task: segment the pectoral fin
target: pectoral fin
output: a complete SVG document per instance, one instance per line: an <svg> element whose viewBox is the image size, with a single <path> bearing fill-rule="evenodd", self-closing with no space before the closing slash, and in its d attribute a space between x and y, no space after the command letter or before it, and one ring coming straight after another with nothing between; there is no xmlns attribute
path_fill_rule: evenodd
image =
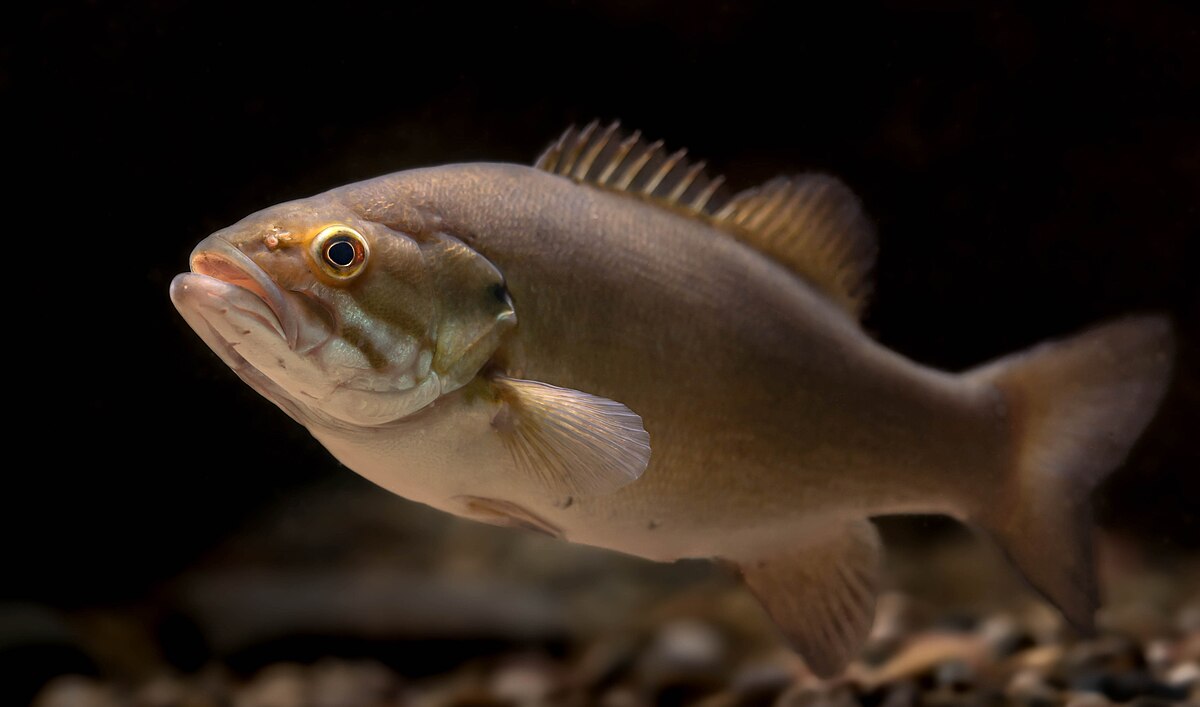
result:
<svg viewBox="0 0 1200 707"><path fill-rule="evenodd" d="M801 654L812 671L822 677L834 676L859 653L873 623L879 571L880 547L877 531L870 521L864 520L843 525L836 534L778 555L738 563L744 579L797 652Z"/></svg>
<svg viewBox="0 0 1200 707"><path fill-rule="evenodd" d="M560 495L601 495L610 493L638 479L647 467L650 456L650 440L639 416L621 403L579 391L538 382L497 376L493 382L503 407L493 422L519 469L552 493Z"/></svg>

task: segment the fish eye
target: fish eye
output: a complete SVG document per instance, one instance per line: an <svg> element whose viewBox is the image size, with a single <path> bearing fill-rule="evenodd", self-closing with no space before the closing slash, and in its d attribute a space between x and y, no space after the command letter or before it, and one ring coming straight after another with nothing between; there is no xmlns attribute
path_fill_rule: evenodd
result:
<svg viewBox="0 0 1200 707"><path fill-rule="evenodd" d="M325 259L334 266L343 268L351 266L358 255L354 246L350 239L346 237L339 237L329 241L325 248Z"/></svg>
<svg viewBox="0 0 1200 707"><path fill-rule="evenodd" d="M338 280L347 280L354 277L361 272L369 254L368 246L365 238L356 230L344 225L333 225L324 229L314 238L310 247L312 258L323 274Z"/></svg>

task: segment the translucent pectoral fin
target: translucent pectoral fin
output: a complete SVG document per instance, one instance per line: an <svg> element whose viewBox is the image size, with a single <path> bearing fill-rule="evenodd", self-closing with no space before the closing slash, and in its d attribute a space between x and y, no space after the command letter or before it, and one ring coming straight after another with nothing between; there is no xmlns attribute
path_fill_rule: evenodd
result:
<svg viewBox="0 0 1200 707"><path fill-rule="evenodd" d="M621 403L579 391L537 382L497 376L493 381L503 406L493 423L520 470L552 493L584 496L607 494L637 480L646 469L650 458L650 440L639 416Z"/></svg>
<svg viewBox="0 0 1200 707"><path fill-rule="evenodd" d="M873 624L880 560L880 546L877 531L869 520L847 523L835 534L773 556L737 562L744 580L797 652L801 654L812 671L822 677L834 676L857 655Z"/></svg>

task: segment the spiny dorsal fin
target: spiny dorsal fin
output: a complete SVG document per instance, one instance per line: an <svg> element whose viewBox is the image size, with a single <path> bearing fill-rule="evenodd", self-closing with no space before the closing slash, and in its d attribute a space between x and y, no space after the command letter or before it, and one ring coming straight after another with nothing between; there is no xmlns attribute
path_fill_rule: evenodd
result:
<svg viewBox="0 0 1200 707"><path fill-rule="evenodd" d="M870 292L869 272L874 264L877 248L874 230L855 195L837 179L824 174L807 174L792 178L780 177L736 195L712 216L717 226L731 229L753 246L774 257L814 284L856 317L861 315Z"/></svg>
<svg viewBox="0 0 1200 707"><path fill-rule="evenodd" d="M856 317L862 314L870 289L869 273L877 251L873 229L852 192L834 177L816 174L773 180L727 199L720 193L725 178L706 175L703 162L688 162L685 149L668 154L661 141L649 142L638 131L622 135L618 121L602 128L596 120L579 130L572 126L534 162L536 168L581 182L632 195L689 214L731 234L748 245L773 258L807 280Z"/></svg>
<svg viewBox="0 0 1200 707"><path fill-rule="evenodd" d="M688 162L685 149L667 154L662 141L650 142L642 138L640 130L623 136L616 121L601 129L597 120L581 129L571 127L539 157L534 166L538 169L609 189L627 193L695 214L712 214L714 200L724 181L723 177L711 177L704 172L705 162Z"/></svg>

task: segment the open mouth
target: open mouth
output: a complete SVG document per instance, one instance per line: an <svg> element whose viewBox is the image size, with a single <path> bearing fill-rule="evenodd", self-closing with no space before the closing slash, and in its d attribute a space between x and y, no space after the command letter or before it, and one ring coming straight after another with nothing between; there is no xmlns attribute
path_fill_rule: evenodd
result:
<svg viewBox="0 0 1200 707"><path fill-rule="evenodd" d="M214 236L205 240L193 252L190 265L192 273L212 278L253 293L270 309L276 321L274 325L291 347L295 348L297 336L296 318L289 315L289 305L282 291L267 274L242 252L223 239Z"/></svg>

